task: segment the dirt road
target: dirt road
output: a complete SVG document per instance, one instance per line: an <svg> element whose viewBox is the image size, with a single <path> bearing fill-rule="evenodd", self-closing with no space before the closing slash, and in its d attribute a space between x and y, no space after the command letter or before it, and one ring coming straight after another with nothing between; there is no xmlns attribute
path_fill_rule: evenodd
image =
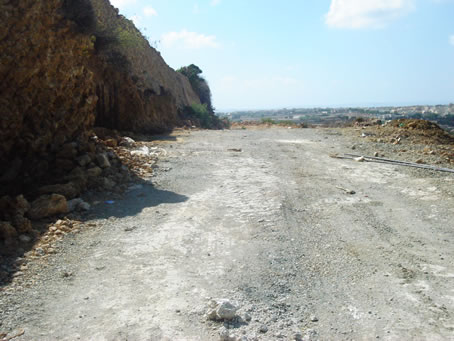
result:
<svg viewBox="0 0 454 341"><path fill-rule="evenodd" d="M23 328L25 333L13 340L220 340L219 332L247 340L291 340L300 338L310 340L454 340L454 175L433 176L430 172L411 170L388 165L356 162L329 158L330 153L347 151L350 141L330 130L294 129L268 129L263 130L198 131L184 137L182 142L174 142L163 145L168 154L159 162L159 170L151 185L132 190L124 200L97 208L95 221L100 226L66 238L44 272L38 275L35 285L1 296L1 330ZM250 315L251 320L236 324L208 321L204 315L211 299L228 299L239 308L238 316ZM351 195L338 187L355 191Z"/></svg>

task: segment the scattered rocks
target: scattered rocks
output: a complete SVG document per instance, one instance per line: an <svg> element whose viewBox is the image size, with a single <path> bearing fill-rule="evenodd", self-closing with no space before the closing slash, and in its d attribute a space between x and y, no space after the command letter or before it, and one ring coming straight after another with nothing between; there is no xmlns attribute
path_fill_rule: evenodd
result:
<svg viewBox="0 0 454 341"><path fill-rule="evenodd" d="M33 201L30 211L28 212L28 216L33 219L39 219L64 213L68 213L68 206L66 198L64 196L57 194L50 195L44 195Z"/></svg>
<svg viewBox="0 0 454 341"><path fill-rule="evenodd" d="M210 305L210 309L207 314L207 318L210 320L219 321L228 321L232 320L237 317L236 313L238 309L236 306L232 304L228 299L222 299L218 301L212 301Z"/></svg>
<svg viewBox="0 0 454 341"><path fill-rule="evenodd" d="M150 151L148 147L146 146L144 146L140 148L141 149L131 151L131 155L133 155L146 156L150 154Z"/></svg>
<svg viewBox="0 0 454 341"><path fill-rule="evenodd" d="M222 327L219 332L220 341L237 341L237 338L233 335L231 335L229 330L227 329L228 328Z"/></svg>
<svg viewBox="0 0 454 341"><path fill-rule="evenodd" d="M310 316L310 321L313 322L318 322L318 320L317 316L313 315Z"/></svg>

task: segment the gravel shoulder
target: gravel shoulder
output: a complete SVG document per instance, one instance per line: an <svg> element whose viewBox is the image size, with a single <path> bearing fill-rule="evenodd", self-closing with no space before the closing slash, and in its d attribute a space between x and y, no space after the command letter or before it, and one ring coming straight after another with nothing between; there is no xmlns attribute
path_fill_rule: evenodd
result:
<svg viewBox="0 0 454 341"><path fill-rule="evenodd" d="M31 260L26 271L28 280L17 278L0 292L0 330L11 335L26 332L13 340L289 340L297 339L318 340L454 340L454 228L454 175L374 163L364 163L331 158L329 154L350 152L356 140L335 129L293 129L274 128L224 131L195 131L161 147L166 150L150 183L138 186L115 204L96 208L80 233L66 235L44 265ZM211 299L228 299L239 308L237 314L244 318L231 323L211 321L205 317ZM358 151L372 149L365 140Z"/></svg>

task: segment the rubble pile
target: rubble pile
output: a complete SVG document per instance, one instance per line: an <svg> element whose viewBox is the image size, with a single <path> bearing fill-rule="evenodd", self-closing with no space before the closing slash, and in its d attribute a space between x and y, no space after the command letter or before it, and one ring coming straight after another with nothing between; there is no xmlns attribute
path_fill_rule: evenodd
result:
<svg viewBox="0 0 454 341"><path fill-rule="evenodd" d="M394 157L418 163L425 164L443 165L449 168L454 165L454 136L443 129L435 123L429 121L416 119L398 119L378 125L356 125L352 128L346 128L345 132L350 132L354 135L371 142L374 150L369 152L372 156L375 152L381 155L396 155ZM356 150L356 145L351 148Z"/></svg>
<svg viewBox="0 0 454 341"><path fill-rule="evenodd" d="M0 256L21 253L32 245L41 235L45 236L54 226L55 216L63 219L73 212L82 213L90 210L92 205L80 197L85 191L96 192L105 191L121 195L128 187L131 182L151 178L156 159L165 152L150 142L135 142L132 138L121 136L118 132L105 129L95 129L102 137L91 135L92 146L91 151L79 155L76 144L71 144L65 148L65 153L73 156L77 163L73 163L68 173L49 179L49 184L37 183L30 190L15 196L5 195L0 197ZM60 222L65 221L67 226L69 220L57 220Z"/></svg>

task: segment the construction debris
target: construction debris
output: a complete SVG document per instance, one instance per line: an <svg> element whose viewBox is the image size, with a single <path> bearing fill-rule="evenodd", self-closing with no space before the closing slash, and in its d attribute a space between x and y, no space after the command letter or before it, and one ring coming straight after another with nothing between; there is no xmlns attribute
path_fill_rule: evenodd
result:
<svg viewBox="0 0 454 341"><path fill-rule="evenodd" d="M337 188L344 191L348 194L349 194L353 195L357 193L353 190L351 190L338 186L335 187Z"/></svg>
<svg viewBox="0 0 454 341"><path fill-rule="evenodd" d="M435 166L422 164L417 162L416 163L389 159L370 156L364 156L353 154L346 153L344 156L335 155L331 155L331 157L345 159L351 159L357 161L376 162L380 163L393 164L395 165L411 167L425 169L436 171L454 173L454 169L437 167Z"/></svg>

